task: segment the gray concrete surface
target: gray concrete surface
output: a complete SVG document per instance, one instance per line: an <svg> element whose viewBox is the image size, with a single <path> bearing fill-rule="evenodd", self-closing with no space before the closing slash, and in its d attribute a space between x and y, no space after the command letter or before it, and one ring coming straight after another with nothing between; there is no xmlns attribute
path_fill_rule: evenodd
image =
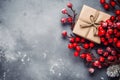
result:
<svg viewBox="0 0 120 80"><path fill-rule="evenodd" d="M65 17L61 14L61 9L65 7L67 2L72 2L78 14L79 14L80 11L83 5L84 4L88 5L97 9L104 11L99 3L99 0L0 0L0 58L0 80L100 80L101 77L105 78L102 80L106 80L106 78L105 69L99 70L96 71L95 74L91 75L88 73L87 68L83 62L78 58L76 58L72 55L72 51L70 51L67 47L68 42L65 40L61 38L61 32L64 30L68 30L69 32L69 28L66 26L61 26L60 21L61 17Z"/></svg>

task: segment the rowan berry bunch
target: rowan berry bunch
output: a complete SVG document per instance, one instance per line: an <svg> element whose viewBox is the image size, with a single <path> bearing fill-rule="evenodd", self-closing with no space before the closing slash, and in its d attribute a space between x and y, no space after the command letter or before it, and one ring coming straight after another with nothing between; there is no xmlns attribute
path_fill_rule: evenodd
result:
<svg viewBox="0 0 120 80"><path fill-rule="evenodd" d="M65 17L61 19L61 23L66 24L67 23L71 25L71 29L73 29L74 28L75 20L77 13L76 13L74 9L73 11L73 7L72 3L69 2L67 5L67 7L74 13L72 15L68 13L68 10L66 8L62 9L62 11L61 12L66 15L67 15L67 18Z"/></svg>
<svg viewBox="0 0 120 80"><path fill-rule="evenodd" d="M116 15L120 17L120 0L100 0L100 3L103 5L104 9L111 11L113 11Z"/></svg>
<svg viewBox="0 0 120 80"><path fill-rule="evenodd" d="M98 36L100 36L101 43L102 44L98 45L93 42L87 40L74 34L68 34L67 31L63 31L62 34L63 37L69 40L68 48L73 50L75 50L73 54L75 57L79 57L85 61L89 66L90 67L88 71L91 73L93 73L95 68L103 68L108 66L114 64L120 63L120 56L119 52L120 46L120 18L117 17L119 16L110 16L112 17L104 22L102 21L100 26L98 26ZM67 5L68 9L69 7L71 11L72 9L73 15L72 17L68 12L66 8L62 9L62 13L68 16L67 18L62 18L61 20L62 24L68 23L70 24L72 29L73 29L75 22L76 14L75 9L74 11L72 7L73 7L72 3L69 2ZM95 52L97 53L93 53L90 51L94 48L97 51ZM100 2L105 4L106 3L105 0L99 0L102 1ZM104 46L104 49L100 47L102 46L100 45ZM95 47L95 46L98 46L97 50ZM96 54L98 55L96 56L95 54Z"/></svg>

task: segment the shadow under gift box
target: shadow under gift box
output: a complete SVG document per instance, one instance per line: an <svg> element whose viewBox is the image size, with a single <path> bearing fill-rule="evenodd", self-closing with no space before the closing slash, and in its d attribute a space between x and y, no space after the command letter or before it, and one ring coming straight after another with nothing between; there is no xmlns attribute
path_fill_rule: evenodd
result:
<svg viewBox="0 0 120 80"><path fill-rule="evenodd" d="M98 32L98 26L99 26L101 21L105 21L110 18L111 15L107 14L103 12L90 7L85 5L84 4L78 19L73 30L73 33L84 38L96 43L100 44L101 42L100 43L100 38L101 37L97 36Z"/></svg>

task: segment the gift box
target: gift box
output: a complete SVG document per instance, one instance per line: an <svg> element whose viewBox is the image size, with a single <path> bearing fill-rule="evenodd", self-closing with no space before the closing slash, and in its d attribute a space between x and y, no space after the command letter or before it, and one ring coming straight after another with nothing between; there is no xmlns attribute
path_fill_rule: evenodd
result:
<svg viewBox="0 0 120 80"><path fill-rule="evenodd" d="M82 9L78 19L74 27L73 32L75 34L91 41L96 43L100 44L100 39L98 35L97 36L98 32L98 26L99 26L101 21L105 21L110 18L110 15L103 12L95 9L88 6L84 5Z"/></svg>

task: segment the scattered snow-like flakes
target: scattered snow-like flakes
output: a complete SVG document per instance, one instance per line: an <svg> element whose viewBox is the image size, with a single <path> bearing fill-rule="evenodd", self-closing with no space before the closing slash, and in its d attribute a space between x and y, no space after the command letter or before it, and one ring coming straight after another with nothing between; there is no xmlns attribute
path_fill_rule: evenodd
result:
<svg viewBox="0 0 120 80"><path fill-rule="evenodd" d="M51 59L50 64L50 71L49 69L50 73L50 74L54 75L61 76L64 71L65 71L65 67L62 59L57 59L56 61L52 61Z"/></svg>

